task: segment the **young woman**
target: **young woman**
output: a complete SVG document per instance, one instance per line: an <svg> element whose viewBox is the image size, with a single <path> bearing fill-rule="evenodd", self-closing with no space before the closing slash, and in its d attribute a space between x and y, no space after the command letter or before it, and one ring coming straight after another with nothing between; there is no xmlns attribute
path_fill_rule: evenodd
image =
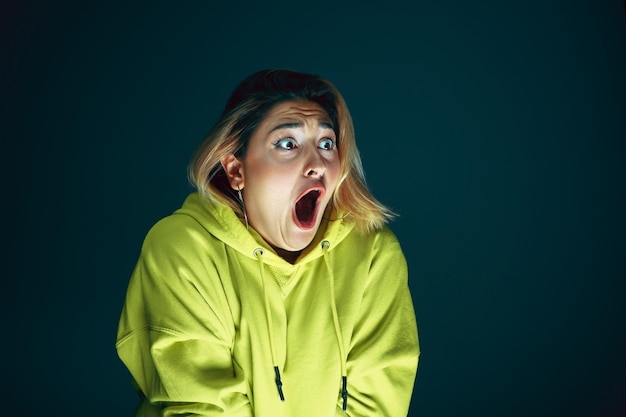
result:
<svg viewBox="0 0 626 417"><path fill-rule="evenodd" d="M144 399L137 414L170 416L198 415L318 417L327 416L406 416L412 393L419 353L415 315L408 286L406 262L399 243L386 224L393 215L367 189L348 108L339 92L330 82L318 76L287 70L264 70L247 77L233 92L222 114L190 163L190 177L196 189L176 212L156 223L146 236L136 268L132 274L118 329L117 350Z"/></svg>

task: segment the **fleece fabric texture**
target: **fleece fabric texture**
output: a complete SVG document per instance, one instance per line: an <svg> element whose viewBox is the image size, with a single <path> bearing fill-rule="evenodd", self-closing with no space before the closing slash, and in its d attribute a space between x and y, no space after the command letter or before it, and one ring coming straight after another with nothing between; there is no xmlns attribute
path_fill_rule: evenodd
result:
<svg viewBox="0 0 626 417"><path fill-rule="evenodd" d="M208 202L192 192L179 210L156 223L147 234L129 284L119 324L116 346L119 356L146 398L137 414L172 416L176 415L286 417L379 416L399 417L407 415L417 369L419 350L415 315L407 278L407 265L399 243L389 228L367 235L356 232L351 224L340 220L324 220L314 240L293 265L280 258L260 236L241 222L229 207ZM344 371L347 375L347 411L343 413L342 378ZM280 398L276 380L275 365L280 371L284 401Z"/></svg>

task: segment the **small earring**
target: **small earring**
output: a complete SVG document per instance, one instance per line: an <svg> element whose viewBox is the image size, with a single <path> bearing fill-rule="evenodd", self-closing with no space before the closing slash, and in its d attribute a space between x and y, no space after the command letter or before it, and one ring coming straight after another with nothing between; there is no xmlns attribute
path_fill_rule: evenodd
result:
<svg viewBox="0 0 626 417"><path fill-rule="evenodd" d="M247 230L249 227L249 225L246 210L243 198L241 191L240 187L239 189L239 184L237 184L237 191L238 197L240 201L243 211L243 213Z"/></svg>

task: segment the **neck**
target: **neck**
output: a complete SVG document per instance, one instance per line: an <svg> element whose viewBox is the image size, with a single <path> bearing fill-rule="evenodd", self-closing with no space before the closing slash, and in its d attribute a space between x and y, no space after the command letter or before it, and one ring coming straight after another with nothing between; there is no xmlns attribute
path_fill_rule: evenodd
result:
<svg viewBox="0 0 626 417"><path fill-rule="evenodd" d="M301 253L303 251L290 251L280 248L272 246L272 247L279 256L291 264L294 264L297 259Z"/></svg>

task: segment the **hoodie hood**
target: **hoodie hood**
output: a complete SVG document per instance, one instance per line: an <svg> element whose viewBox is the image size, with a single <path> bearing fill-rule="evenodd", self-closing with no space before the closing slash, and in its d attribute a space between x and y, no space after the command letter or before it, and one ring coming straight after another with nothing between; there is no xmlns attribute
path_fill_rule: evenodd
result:
<svg viewBox="0 0 626 417"><path fill-rule="evenodd" d="M281 267L290 264L280 257L263 238L251 227L247 228L240 220L230 207L225 204L210 201L202 198L199 193L194 192L187 197L182 206L174 214L188 215L198 222L202 227L219 240L249 258L256 259L255 251L260 248L264 250L264 263ZM331 243L329 250L337 246L350 232L354 228L354 224L343 221L343 214L327 208L325 215L313 240L302 252L294 265L310 262L322 256L324 252L321 247L322 242L327 241Z"/></svg>

